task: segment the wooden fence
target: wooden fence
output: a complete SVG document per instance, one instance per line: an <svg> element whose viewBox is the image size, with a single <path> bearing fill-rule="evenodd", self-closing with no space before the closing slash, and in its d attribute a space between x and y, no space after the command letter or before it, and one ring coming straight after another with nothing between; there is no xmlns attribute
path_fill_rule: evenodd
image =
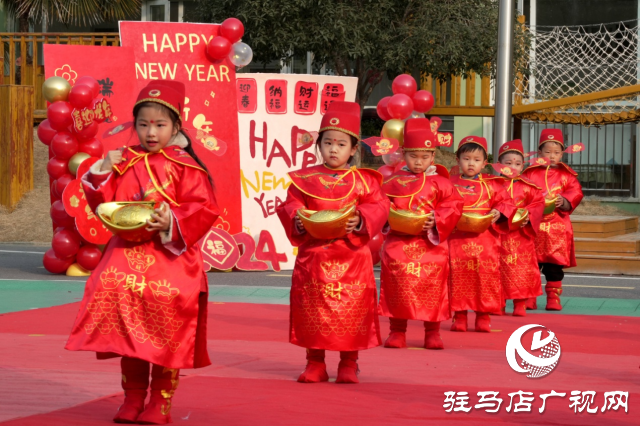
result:
<svg viewBox="0 0 640 426"><path fill-rule="evenodd" d="M42 95L42 86L44 77L43 44L87 45L118 46L120 42L119 33L0 33L0 43L2 47L0 51L0 84L34 86L33 107L36 119L43 119L46 111L46 102Z"/></svg>

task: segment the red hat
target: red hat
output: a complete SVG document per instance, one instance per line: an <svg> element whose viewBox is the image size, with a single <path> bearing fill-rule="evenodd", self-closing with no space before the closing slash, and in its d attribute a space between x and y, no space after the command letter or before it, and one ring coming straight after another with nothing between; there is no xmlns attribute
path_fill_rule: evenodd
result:
<svg viewBox="0 0 640 426"><path fill-rule="evenodd" d="M561 129L550 128L548 129L543 129L541 132L538 147L547 142L555 142L560 144L563 148L565 147L563 135Z"/></svg>
<svg viewBox="0 0 640 426"><path fill-rule="evenodd" d="M136 105L146 102L153 102L158 103L172 110L178 115L178 119L181 120L185 99L185 85L180 82L172 80L156 80L151 82L141 90L135 104Z"/></svg>
<svg viewBox="0 0 640 426"><path fill-rule="evenodd" d="M502 155L508 152L516 152L520 154L524 157L524 153L522 141L520 139L516 139L508 142L502 145L499 150L498 157L498 158Z"/></svg>
<svg viewBox="0 0 640 426"><path fill-rule="evenodd" d="M434 151L438 145L437 140L437 135L432 131L430 120L425 118L416 118L407 120L404 127L404 140L403 151L417 151L419 150Z"/></svg>
<svg viewBox="0 0 640 426"><path fill-rule="evenodd" d="M458 149L459 149L464 145L472 143L476 144L483 148L486 153L488 151L486 138L477 136L468 136L461 140L459 144Z"/></svg>
<svg viewBox="0 0 640 426"><path fill-rule="evenodd" d="M358 103L341 101L334 101L329 106L325 114L322 119L319 133L329 130L336 130L353 136L360 140L360 107Z"/></svg>

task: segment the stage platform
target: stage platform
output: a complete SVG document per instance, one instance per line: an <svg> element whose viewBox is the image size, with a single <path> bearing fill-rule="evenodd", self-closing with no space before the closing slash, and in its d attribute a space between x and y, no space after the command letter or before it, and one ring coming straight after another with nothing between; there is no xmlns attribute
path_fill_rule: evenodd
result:
<svg viewBox="0 0 640 426"><path fill-rule="evenodd" d="M479 424L494 421L504 424L565 424L588 425L606 424L627 425L639 424L640 396L640 318L621 310L621 316L533 313L521 319L510 316L493 317L493 333L452 333L445 324L442 334L446 350L434 351L421 349L423 335L421 323L409 322L408 349L385 349L380 347L360 352L360 385L334 384L338 359L337 353L328 353L329 383L301 384L295 381L305 364L304 349L288 344L288 308L281 296L269 295L262 303L209 302L208 344L213 365L201 370L183 370L172 413L175 424L196 425L342 425L367 424L372 425ZM10 425L108 425L123 399L119 383L119 363L117 359L97 361L93 353L69 352L63 348L78 308L77 303L0 314L0 423ZM557 334L563 354L556 369L548 377L529 379L511 370L505 358L505 347L510 334L519 327L529 323L542 324ZM471 412L446 412L444 392L469 392ZM598 407L597 415L570 408L571 391L596 391L591 408ZM478 402L477 392L496 391L503 400L498 413L491 414L472 407ZM623 408L602 412L604 392L629 391L627 413ZM511 392L533 392L531 412L507 412ZM542 393L566 392L566 397L549 397L543 414L539 412ZM384 339L388 330L388 320L381 318ZM516 395L512 404L520 402Z"/></svg>

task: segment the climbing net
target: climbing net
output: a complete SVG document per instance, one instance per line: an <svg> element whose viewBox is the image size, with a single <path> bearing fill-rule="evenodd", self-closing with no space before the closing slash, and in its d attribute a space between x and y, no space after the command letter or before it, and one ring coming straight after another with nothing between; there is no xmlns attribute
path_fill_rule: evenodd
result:
<svg viewBox="0 0 640 426"><path fill-rule="evenodd" d="M532 48L527 57L530 76L516 75L514 105L524 105L582 95L592 95L606 90L622 88L639 84L640 56L638 49L638 20L588 26L533 27L528 29L532 40ZM564 105L519 114L520 118L538 121L589 125L640 121L640 92L604 94Z"/></svg>

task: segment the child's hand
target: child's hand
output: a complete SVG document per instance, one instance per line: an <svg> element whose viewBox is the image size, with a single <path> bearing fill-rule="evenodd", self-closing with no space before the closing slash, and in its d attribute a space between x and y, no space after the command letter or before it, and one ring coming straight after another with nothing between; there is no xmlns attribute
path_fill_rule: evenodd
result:
<svg viewBox="0 0 640 426"><path fill-rule="evenodd" d="M114 165L116 165L122 162L122 150L114 150L108 152L104 159L100 171L110 171Z"/></svg>
<svg viewBox="0 0 640 426"><path fill-rule="evenodd" d="M555 203L556 207L560 208L561 207L564 205L564 200L565 200L561 195L557 195L557 197Z"/></svg>
<svg viewBox="0 0 640 426"><path fill-rule="evenodd" d="M569 202L563 197L560 195L558 195L557 198L556 203L555 203L557 208L559 208L563 210L570 210L571 207Z"/></svg>
<svg viewBox="0 0 640 426"><path fill-rule="evenodd" d="M501 214L498 210L494 209L493 208L490 212L490 213L493 217L492 222L492 224L495 224L498 220L500 218Z"/></svg>
<svg viewBox="0 0 640 426"><path fill-rule="evenodd" d="M295 218L295 224L296 228L299 233L304 233L305 231L304 225L300 218L296 215Z"/></svg>
<svg viewBox="0 0 640 426"><path fill-rule="evenodd" d="M432 215L428 217L424 225L422 230L423 232L427 232L428 230L433 228L435 225L435 219Z"/></svg>
<svg viewBox="0 0 640 426"><path fill-rule="evenodd" d="M529 222L529 217L527 217L523 222L521 226L522 228L526 226Z"/></svg>
<svg viewBox="0 0 640 426"><path fill-rule="evenodd" d="M165 202L162 202L159 208L155 209L156 213L151 215L151 217L154 221L147 220L147 231L167 231L170 226L172 218L169 205Z"/></svg>
<svg viewBox="0 0 640 426"><path fill-rule="evenodd" d="M349 233L353 232L354 229L360 224L361 220L360 212L357 209L353 217L349 219L346 225L346 232Z"/></svg>

